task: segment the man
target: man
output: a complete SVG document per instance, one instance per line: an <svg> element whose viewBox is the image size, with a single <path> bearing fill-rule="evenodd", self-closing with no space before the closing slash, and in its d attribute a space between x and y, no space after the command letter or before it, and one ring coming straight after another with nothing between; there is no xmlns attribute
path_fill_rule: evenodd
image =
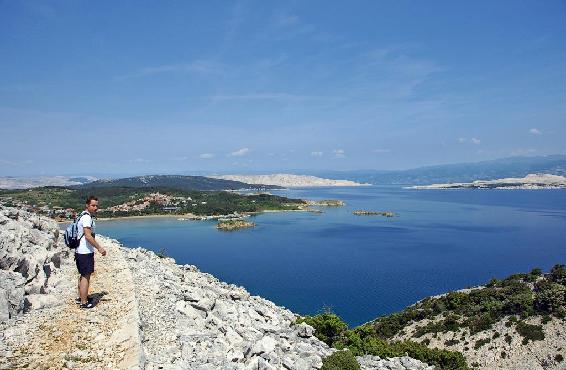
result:
<svg viewBox="0 0 566 370"><path fill-rule="evenodd" d="M80 307L89 309L94 307L93 302L88 299L88 294L91 274L94 272L94 250L96 248L100 252L102 256L106 256L106 251L95 239L95 224L94 220L98 207L98 199L93 196L89 196L86 200L86 208L78 222L78 236L80 239L80 243L75 252L75 259L77 268L80 275L78 284L78 288L80 300Z"/></svg>

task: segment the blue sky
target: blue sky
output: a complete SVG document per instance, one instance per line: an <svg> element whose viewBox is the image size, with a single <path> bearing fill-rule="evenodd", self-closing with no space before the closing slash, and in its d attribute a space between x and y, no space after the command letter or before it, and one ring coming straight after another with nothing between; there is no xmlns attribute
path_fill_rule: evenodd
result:
<svg viewBox="0 0 566 370"><path fill-rule="evenodd" d="M399 169L435 164L484 160L519 155L566 154L566 1L325 1L96 1L0 1L0 175L187 173L193 171L282 171L292 169Z"/></svg>

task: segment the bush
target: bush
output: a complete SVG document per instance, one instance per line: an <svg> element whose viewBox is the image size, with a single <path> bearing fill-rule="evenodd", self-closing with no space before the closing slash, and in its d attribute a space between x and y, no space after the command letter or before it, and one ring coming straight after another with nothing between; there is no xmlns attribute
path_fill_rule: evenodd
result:
<svg viewBox="0 0 566 370"><path fill-rule="evenodd" d="M325 313L314 316L306 316L297 320L297 323L304 322L316 329L314 335L319 339L330 346L344 334L348 328L347 324L342 321L337 315L326 311Z"/></svg>
<svg viewBox="0 0 566 370"><path fill-rule="evenodd" d="M430 365L436 366L440 369L461 370L465 370L469 369L465 360L462 354L458 352L453 352L434 348L432 349L415 342L407 341L399 342L392 343L393 348L395 348L398 356L402 356L406 353L410 357L417 359Z"/></svg>
<svg viewBox="0 0 566 370"><path fill-rule="evenodd" d="M323 359L323 363L322 370L360 370L360 366L355 358L353 353L347 350L336 352L329 356Z"/></svg>
<svg viewBox="0 0 566 370"><path fill-rule="evenodd" d="M509 344L511 344L512 340L512 338L509 334L505 334L505 338L504 336L506 342Z"/></svg>
<svg viewBox="0 0 566 370"><path fill-rule="evenodd" d="M466 321L466 325L470 328L470 333L473 334L477 333L481 331L486 330L492 327L492 326L495 321L488 312L479 316L471 317Z"/></svg>
<svg viewBox="0 0 566 370"><path fill-rule="evenodd" d="M553 282L561 285L566 286L566 265L560 264L556 264L551 270L548 279Z"/></svg>
<svg viewBox="0 0 566 370"><path fill-rule="evenodd" d="M168 256L168 255L165 248L161 248L158 252L155 252L156 256L160 258L167 258Z"/></svg>
<svg viewBox="0 0 566 370"><path fill-rule="evenodd" d="M536 308L544 312L553 313L557 312L566 305L566 288L565 286L552 281L542 281L535 284L535 304Z"/></svg>
<svg viewBox="0 0 566 370"><path fill-rule="evenodd" d="M451 346L455 345L459 343L459 340L455 339L451 339L453 340L448 340L443 343L447 346Z"/></svg>
<svg viewBox="0 0 566 370"><path fill-rule="evenodd" d="M555 359L556 362L561 362L565 359L564 358L562 354L557 354L554 359Z"/></svg>
<svg viewBox="0 0 566 370"><path fill-rule="evenodd" d="M534 341L538 340L542 340L545 338L542 326L538 325L532 325L521 321L518 322L516 327L517 331L523 338L523 344L527 344L530 340Z"/></svg>
<svg viewBox="0 0 566 370"><path fill-rule="evenodd" d="M499 281L495 277L491 279L486 285L486 286L492 288L490 287L494 287L498 285Z"/></svg>
<svg viewBox="0 0 566 370"><path fill-rule="evenodd" d="M489 338L485 338L477 341L476 342L474 345L474 349L476 350L483 346L484 345L490 342L492 340Z"/></svg>

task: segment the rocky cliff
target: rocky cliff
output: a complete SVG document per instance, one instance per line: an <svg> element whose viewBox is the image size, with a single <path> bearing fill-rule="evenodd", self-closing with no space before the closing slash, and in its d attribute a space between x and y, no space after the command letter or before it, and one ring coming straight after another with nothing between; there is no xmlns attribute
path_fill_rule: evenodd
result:
<svg viewBox="0 0 566 370"><path fill-rule="evenodd" d="M100 236L100 241L108 251L107 257L96 256L96 271L91 280L91 295L97 306L92 310L81 310L75 303L77 276L72 255L62 242L57 225L53 221L21 210L0 206L0 369L25 368L58 369L62 368L91 369L109 368L130 369L321 369L324 358L336 351L314 337L312 327L304 323L296 324L297 315L288 310L260 297L250 295L244 288L225 283L191 265L177 265L171 258L161 258L148 250L123 248L117 241ZM362 369L430 369L427 365L407 357L386 359L373 356L357 357Z"/></svg>

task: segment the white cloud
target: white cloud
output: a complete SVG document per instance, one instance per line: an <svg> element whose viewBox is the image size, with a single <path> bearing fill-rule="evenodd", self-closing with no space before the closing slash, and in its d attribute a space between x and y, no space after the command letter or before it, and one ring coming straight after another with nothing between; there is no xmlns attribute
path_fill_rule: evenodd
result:
<svg viewBox="0 0 566 370"><path fill-rule="evenodd" d="M204 159L210 159L215 157L216 156L212 153L203 153L199 155L199 158Z"/></svg>
<svg viewBox="0 0 566 370"><path fill-rule="evenodd" d="M461 143L469 143L473 144L478 145L481 143L481 140L477 138L471 138L469 139L461 137L459 139L458 137L458 142Z"/></svg>
<svg viewBox="0 0 566 370"><path fill-rule="evenodd" d="M340 98L328 96L304 95L280 92L267 92L265 93L252 93L220 95L211 96L210 99L215 102L230 101L243 101L266 100L293 102L316 101L330 101L334 102L342 100L344 98Z"/></svg>
<svg viewBox="0 0 566 370"><path fill-rule="evenodd" d="M232 157L237 156L243 156L249 153L250 151L250 149L248 148L242 148L240 149L235 151L229 154L228 156Z"/></svg>
<svg viewBox="0 0 566 370"><path fill-rule="evenodd" d="M539 129L535 128L531 128L529 131L531 134L536 135L541 135L542 133Z"/></svg>
<svg viewBox="0 0 566 370"><path fill-rule="evenodd" d="M323 152L321 151L313 151L312 153L311 151L311 156L316 157L321 157L323 156Z"/></svg>
<svg viewBox="0 0 566 370"><path fill-rule="evenodd" d="M151 161L151 160L143 158L137 158L129 160L129 162L138 163L150 163Z"/></svg>
<svg viewBox="0 0 566 370"><path fill-rule="evenodd" d="M174 64L167 64L156 66L140 68L137 72L119 77L123 79L141 77L170 73L197 73L202 74L219 73L222 69L217 65L208 61L199 60L190 63Z"/></svg>
<svg viewBox="0 0 566 370"><path fill-rule="evenodd" d="M12 161L8 160L0 159L0 165L15 166L21 166L26 165L33 164L33 161L29 159L21 161Z"/></svg>
<svg viewBox="0 0 566 370"><path fill-rule="evenodd" d="M512 156L520 156L529 155L537 152L537 150L535 149L530 148L526 149L522 148L512 150L509 154Z"/></svg>
<svg viewBox="0 0 566 370"><path fill-rule="evenodd" d="M342 149L336 149L332 152L334 153L336 158L345 158L345 151Z"/></svg>
<svg viewBox="0 0 566 370"><path fill-rule="evenodd" d="M288 26L293 25L298 23L299 18L295 15L280 15L277 20L277 24L280 26Z"/></svg>

